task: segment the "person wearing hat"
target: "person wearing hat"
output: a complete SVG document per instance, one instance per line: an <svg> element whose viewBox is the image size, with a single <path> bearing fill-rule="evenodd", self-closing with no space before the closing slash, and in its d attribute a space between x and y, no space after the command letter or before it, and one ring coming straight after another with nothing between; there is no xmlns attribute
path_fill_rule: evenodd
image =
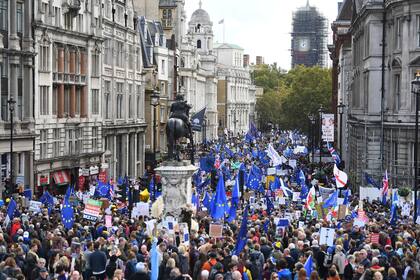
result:
<svg viewBox="0 0 420 280"><path fill-rule="evenodd" d="M335 249L335 253L333 257L333 260L332 264L334 264L337 268L338 273L341 279L343 278L345 266L346 258L345 254L341 251L343 250L341 245L337 245Z"/></svg>

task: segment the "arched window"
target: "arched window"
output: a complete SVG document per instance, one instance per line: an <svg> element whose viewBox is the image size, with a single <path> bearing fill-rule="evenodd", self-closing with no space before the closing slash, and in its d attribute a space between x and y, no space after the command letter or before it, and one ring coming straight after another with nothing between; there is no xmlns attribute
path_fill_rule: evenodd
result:
<svg viewBox="0 0 420 280"><path fill-rule="evenodd" d="M201 49L202 42L200 41L202 40L197 40L197 48L200 49Z"/></svg>

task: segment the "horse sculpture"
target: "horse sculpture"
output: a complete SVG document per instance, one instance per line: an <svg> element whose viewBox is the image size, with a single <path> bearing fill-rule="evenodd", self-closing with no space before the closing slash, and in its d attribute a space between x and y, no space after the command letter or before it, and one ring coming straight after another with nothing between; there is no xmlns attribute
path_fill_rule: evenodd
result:
<svg viewBox="0 0 420 280"><path fill-rule="evenodd" d="M180 161L180 155L179 140L184 137L188 138L190 141L190 153L191 163L194 164L194 150L193 135L191 130L191 126L189 122L189 111L190 107L183 99L183 95L177 95L176 102L172 104L171 109L171 114L166 126L166 132L168 147L168 159Z"/></svg>

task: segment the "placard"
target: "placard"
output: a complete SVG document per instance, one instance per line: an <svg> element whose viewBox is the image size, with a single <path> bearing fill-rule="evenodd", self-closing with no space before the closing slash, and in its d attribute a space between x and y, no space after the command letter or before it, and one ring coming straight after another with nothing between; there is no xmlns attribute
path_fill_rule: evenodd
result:
<svg viewBox="0 0 420 280"><path fill-rule="evenodd" d="M298 224L298 228L301 229L305 229L305 225L304 221L299 221Z"/></svg>
<svg viewBox="0 0 420 280"><path fill-rule="evenodd" d="M379 244L379 233L372 233L370 237L371 244Z"/></svg>
<svg viewBox="0 0 420 280"><path fill-rule="evenodd" d="M102 207L102 202L98 200L88 199L88 200L83 213L83 218L87 219L88 220L95 221L100 217L101 205Z"/></svg>
<svg viewBox="0 0 420 280"><path fill-rule="evenodd" d="M209 229L209 236L215 238L222 238L223 236L223 225L219 224L210 224Z"/></svg>
<svg viewBox="0 0 420 280"><path fill-rule="evenodd" d="M300 192L293 192L293 194L292 201L296 202L300 200Z"/></svg>
<svg viewBox="0 0 420 280"><path fill-rule="evenodd" d="M275 175L276 173L276 168L272 167L273 168L267 168L267 175Z"/></svg>
<svg viewBox="0 0 420 280"><path fill-rule="evenodd" d="M37 213L41 212L42 204L42 202L31 200L29 204L29 211L34 212L32 213Z"/></svg>
<svg viewBox="0 0 420 280"><path fill-rule="evenodd" d="M345 205L339 205L338 214L338 219L340 220L345 219L347 212L347 206Z"/></svg>
<svg viewBox="0 0 420 280"><path fill-rule="evenodd" d="M294 159L290 159L289 162L289 164L294 170L297 166L297 161Z"/></svg>
<svg viewBox="0 0 420 280"><path fill-rule="evenodd" d="M279 206L280 205L285 205L286 203L286 198L284 197L278 197Z"/></svg>
<svg viewBox="0 0 420 280"><path fill-rule="evenodd" d="M328 246L333 246L334 244L335 233L335 229L322 227L320 231L320 238L319 245L323 245L325 244Z"/></svg>
<svg viewBox="0 0 420 280"><path fill-rule="evenodd" d="M105 215L105 225L107 228L111 228L112 226L112 216L110 215Z"/></svg>

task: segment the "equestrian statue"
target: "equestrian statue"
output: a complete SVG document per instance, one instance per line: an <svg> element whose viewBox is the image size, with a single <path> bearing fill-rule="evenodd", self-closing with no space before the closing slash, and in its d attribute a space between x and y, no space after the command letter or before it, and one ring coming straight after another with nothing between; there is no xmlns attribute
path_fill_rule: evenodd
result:
<svg viewBox="0 0 420 280"><path fill-rule="evenodd" d="M190 140L190 150L191 164L194 164L194 148L193 135L189 118L189 112L191 107L184 99L183 95L177 94L174 102L171 106L169 119L166 126L166 132L168 147L168 159L180 161L179 148L178 142L181 138L185 137Z"/></svg>

